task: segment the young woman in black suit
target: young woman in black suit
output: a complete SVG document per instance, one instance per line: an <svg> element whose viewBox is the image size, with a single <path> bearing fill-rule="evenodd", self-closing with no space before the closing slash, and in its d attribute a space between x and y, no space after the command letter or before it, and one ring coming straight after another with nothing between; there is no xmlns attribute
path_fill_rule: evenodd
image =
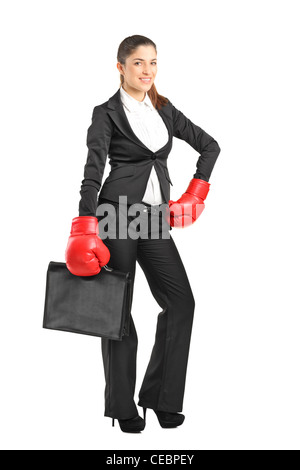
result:
<svg viewBox="0 0 300 470"><path fill-rule="evenodd" d="M102 352L106 383L105 396L105 415L119 421L120 428L125 432L141 432L145 427L146 408L150 408L155 412L161 426L165 428L178 427L184 420L182 410L195 301L183 263L170 232L173 227L185 227L195 222L204 208L204 201L209 190L209 179L220 150L217 141L198 126L194 124L165 97L158 94L154 82L157 71L157 51L155 43L145 36L135 35L123 40L118 48L117 65L121 82L119 90L107 101L95 107L87 137L88 154L80 193L79 216L74 218L66 252L66 261L68 268L73 274L83 276L96 275L108 261L110 267L126 272L130 270L134 281L136 260L144 272L152 293L162 310L158 316L156 336L151 356L139 394L138 405L144 408L144 418L140 417L134 399L136 380L136 357L138 340L132 316L130 316L130 334L120 342L102 338ZM167 159L171 149L173 136L185 141L199 152L196 170L185 193L176 201L170 201L170 187L172 183L167 166ZM111 170L101 189L103 173L108 156ZM121 218L128 229L126 238L120 236L119 226ZM139 218L135 218L128 210L134 204L138 204ZM110 205L114 208L115 213L109 211L106 218L103 211ZM103 228L115 225L116 231L110 233ZM126 203L120 203L122 196Z"/></svg>

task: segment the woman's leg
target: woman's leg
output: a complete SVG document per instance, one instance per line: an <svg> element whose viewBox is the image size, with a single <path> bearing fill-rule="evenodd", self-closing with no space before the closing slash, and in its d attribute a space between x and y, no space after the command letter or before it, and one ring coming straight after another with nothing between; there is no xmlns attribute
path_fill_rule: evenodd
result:
<svg viewBox="0 0 300 470"><path fill-rule="evenodd" d="M130 332L129 336L124 336L121 342L102 338L102 353L106 383L105 392L105 416L120 419L129 419L135 417L138 413L134 398L136 379L136 357L138 340L132 316L130 314ZM107 266L125 272L131 272L132 276L132 284L134 285L136 263L137 245L137 240L133 240L129 238L123 239L118 239L119 227L118 220L120 208L116 207L116 214L117 218L116 231L117 238L102 238L100 231L99 234L100 237L109 249L111 256ZM113 223L112 216L109 216L109 222ZM102 216L97 218L99 221L104 218Z"/></svg>
<svg viewBox="0 0 300 470"><path fill-rule="evenodd" d="M170 239L140 239L138 244L137 259L148 281L152 294L162 309L158 317L156 336L151 358L147 369L139 395L139 406L167 412L178 412L182 410L189 350L195 304L194 298L184 266L174 241L170 234Z"/></svg>

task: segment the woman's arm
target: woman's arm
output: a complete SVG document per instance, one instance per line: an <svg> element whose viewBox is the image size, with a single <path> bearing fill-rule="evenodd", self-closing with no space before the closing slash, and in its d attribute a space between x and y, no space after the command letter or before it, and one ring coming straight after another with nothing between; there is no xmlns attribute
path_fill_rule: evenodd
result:
<svg viewBox="0 0 300 470"><path fill-rule="evenodd" d="M172 227L186 227L194 223L199 217L205 207L204 203L210 187L209 179L218 156L221 150L216 140L189 119L171 103L172 108L173 130L173 135L178 138L184 140L200 153L198 159L196 172L193 176L185 193L175 202L169 200L170 214L169 222Z"/></svg>
<svg viewBox="0 0 300 470"><path fill-rule="evenodd" d="M88 150L87 160L84 169L84 178L82 181L80 193L81 197L79 204L79 216L95 216L97 207L97 198L102 182L103 175L109 149L113 128L113 126L108 116L103 108L99 105L94 108L92 116L92 123L88 129L86 142Z"/></svg>
<svg viewBox="0 0 300 470"><path fill-rule="evenodd" d="M196 172L193 176L195 178L201 179L208 182L218 156L221 150L216 140L189 119L171 103L172 108L173 124L173 135L178 138L185 141L200 153L196 167L197 167Z"/></svg>
<svg viewBox="0 0 300 470"><path fill-rule="evenodd" d="M80 194L81 198L79 205L79 216L73 219L70 234L65 252L65 258L67 267L72 274L79 276L89 276L98 274L103 266L107 264L110 258L110 251L100 238L99 233L98 220L96 216L97 202L97 196L101 185L112 133L112 129L110 121L104 109L97 105L93 110L92 123L88 129L87 138L88 154L86 163L84 169L84 178L82 182Z"/></svg>

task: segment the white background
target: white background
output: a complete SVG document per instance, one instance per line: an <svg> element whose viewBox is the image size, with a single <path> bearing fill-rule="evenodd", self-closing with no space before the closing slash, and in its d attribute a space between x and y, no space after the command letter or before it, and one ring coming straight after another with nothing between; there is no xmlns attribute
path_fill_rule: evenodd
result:
<svg viewBox="0 0 300 470"><path fill-rule="evenodd" d="M299 449L300 391L299 366L299 92L299 21L296 1L174 1L128 2L127 1L1 1L0 22L1 50L1 301L0 358L1 362L0 445L2 449L174 449ZM78 215L79 191L87 154L86 135L94 106L104 102L117 91L119 84L116 55L119 44L125 37L135 34L147 35L157 44L158 54L157 91L170 99L175 106L218 141L221 151L210 180L211 185L205 210L196 224L185 229L174 229L172 233L185 265L196 300L196 307L184 406L186 421L180 429L163 430L151 410L146 429L141 435L125 434L104 415L104 380L100 339L42 329L46 274L49 261L63 261L72 218ZM137 393L150 356L159 308L152 296L142 271L137 264L133 313L139 336ZM168 163L173 184L171 198L180 198L195 171L198 154L187 143L174 139Z"/></svg>

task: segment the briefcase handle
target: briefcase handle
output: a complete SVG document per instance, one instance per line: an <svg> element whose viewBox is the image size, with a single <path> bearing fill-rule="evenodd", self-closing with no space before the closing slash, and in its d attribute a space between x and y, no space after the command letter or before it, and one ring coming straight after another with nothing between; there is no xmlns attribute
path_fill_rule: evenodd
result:
<svg viewBox="0 0 300 470"><path fill-rule="evenodd" d="M126 275L126 278L129 283L130 282L132 281L132 274L129 272L123 272L121 273ZM109 272L113 272L113 271L117 272L119 270L115 270L115 268L110 267L107 265L102 266Z"/></svg>
<svg viewBox="0 0 300 470"><path fill-rule="evenodd" d="M111 271L109 272L113 271L113 268L112 268L107 265L102 266L108 271Z"/></svg>

